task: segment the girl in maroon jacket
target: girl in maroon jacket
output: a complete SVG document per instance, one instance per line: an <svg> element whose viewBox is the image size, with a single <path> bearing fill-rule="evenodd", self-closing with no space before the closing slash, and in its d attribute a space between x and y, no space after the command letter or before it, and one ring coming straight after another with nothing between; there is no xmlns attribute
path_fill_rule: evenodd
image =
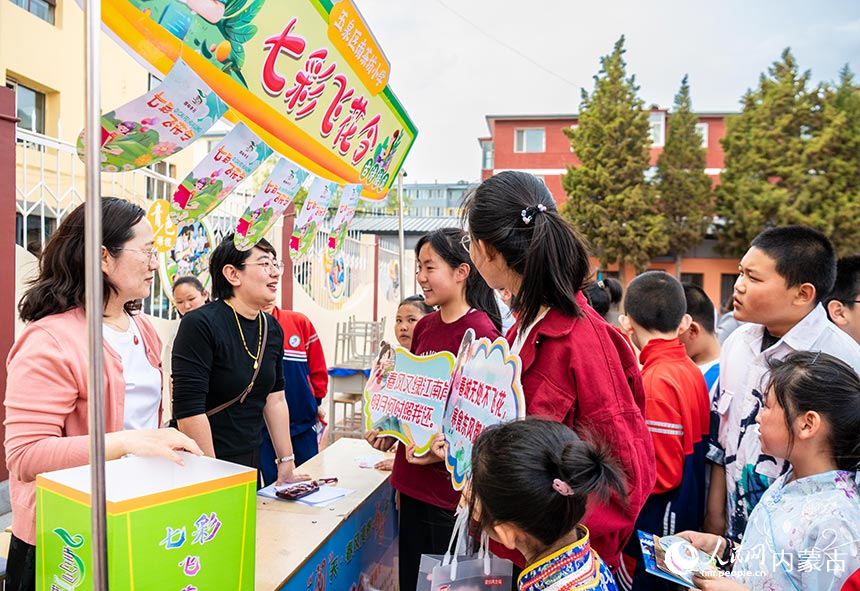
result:
<svg viewBox="0 0 860 591"><path fill-rule="evenodd" d="M486 337L493 340L500 335L501 318L494 294L477 272L462 245L466 235L462 230L450 228L437 230L422 237L416 245L417 278L427 304L438 307L437 311L423 317L415 326L412 337L411 352L416 355L426 355L446 351L456 355L466 329L473 329L477 338ZM454 514L460 495L451 485L450 476L440 458L432 453L419 457L414 456L414 448L398 445L390 484L399 492L400 527L398 539L400 589L415 589L417 580L421 554L443 554L446 550L454 527ZM389 449L395 441L389 437L377 437L379 431L370 431L366 437L377 449Z"/></svg>
<svg viewBox="0 0 860 591"><path fill-rule="evenodd" d="M522 382L527 415L554 419L575 430L581 436L606 443L626 474L627 503L617 495L596 505L584 521L591 532L592 545L614 573L620 563L622 548L633 531L634 521L655 483L655 462L652 442L644 420L644 392L635 356L623 337L588 306L581 290L590 276L587 247L576 231L559 215L553 197L543 182L528 173L505 171L485 180L463 203L470 234L470 254L479 272L493 289L508 288L514 293L513 308L518 320L506 337L522 360ZM512 556L497 546L498 553L512 559L520 567L525 566L522 555Z"/></svg>

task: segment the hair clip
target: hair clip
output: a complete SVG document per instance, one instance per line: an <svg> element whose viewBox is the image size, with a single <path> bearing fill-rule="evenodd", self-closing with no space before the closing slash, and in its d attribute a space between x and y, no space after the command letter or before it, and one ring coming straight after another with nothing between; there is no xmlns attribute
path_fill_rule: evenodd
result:
<svg viewBox="0 0 860 591"><path fill-rule="evenodd" d="M546 206L540 203L522 210L521 212L521 216L524 223L527 224L531 223L537 213L546 212L547 210Z"/></svg>
<svg viewBox="0 0 860 591"><path fill-rule="evenodd" d="M571 496L575 494L573 490L568 483L565 482L558 478L555 478L553 481L552 486L554 490L563 496Z"/></svg>

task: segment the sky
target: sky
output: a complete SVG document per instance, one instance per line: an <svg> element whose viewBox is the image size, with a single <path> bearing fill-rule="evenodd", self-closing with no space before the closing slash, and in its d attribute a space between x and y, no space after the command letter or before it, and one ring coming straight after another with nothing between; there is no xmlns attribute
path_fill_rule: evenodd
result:
<svg viewBox="0 0 860 591"><path fill-rule="evenodd" d="M628 75L634 73L644 104L670 108L685 73L689 75L694 111L738 112L744 91L757 85L760 76L789 46L801 70L812 70L812 81L835 80L846 62L856 74L860 68L860 3L855 0L720 0L706 3L698 0L653 0L649 2L626 0L529 0L520 3L509 0L354 0L391 64L389 84L418 128L418 135L404 166L407 172L405 183L475 181L480 180L480 147L477 138L489 136L485 115L538 114L571 114L579 111L581 86L591 93L601 57L610 53L616 40L624 34Z"/></svg>

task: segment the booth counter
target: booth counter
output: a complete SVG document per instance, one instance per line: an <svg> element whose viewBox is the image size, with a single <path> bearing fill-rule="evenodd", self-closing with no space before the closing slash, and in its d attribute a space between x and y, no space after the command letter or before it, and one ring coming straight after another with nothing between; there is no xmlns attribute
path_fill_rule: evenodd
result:
<svg viewBox="0 0 860 591"><path fill-rule="evenodd" d="M344 439L339 440L296 470L315 478L338 477L337 486L355 491L324 508L312 507L297 502L257 497L255 590L272 591L279 589L325 591L357 591L369 588L392 591L396 588L396 571L394 559L396 551L397 519L393 491L388 482L389 473L360 467L357 458L374 452L364 440Z"/></svg>

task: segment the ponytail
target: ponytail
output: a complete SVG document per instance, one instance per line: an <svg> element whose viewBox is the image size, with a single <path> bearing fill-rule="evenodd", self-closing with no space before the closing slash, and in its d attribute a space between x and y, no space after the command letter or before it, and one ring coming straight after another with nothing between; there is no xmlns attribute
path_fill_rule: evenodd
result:
<svg viewBox="0 0 860 591"><path fill-rule="evenodd" d="M524 172L506 171L490 177L464 198L464 215L473 238L484 241L502 256L510 269L522 277L521 285L513 303L513 310L518 313L522 326L528 326L536 319L542 306L557 308L566 316L582 316L582 311L575 299L589 276L588 250L585 240L559 214L554 199L544 183L532 175Z"/></svg>
<svg viewBox="0 0 860 591"><path fill-rule="evenodd" d="M466 282L465 297L470 307L483 312L489 317L497 330L501 330L502 326L501 316L494 292L487 284L478 272L470 257L469 252L460 244L465 232L456 228L442 228L429 233L421 237L415 247L416 258L420 257L420 250L427 244L454 270L462 264L468 264L470 271Z"/></svg>
<svg viewBox="0 0 860 591"><path fill-rule="evenodd" d="M601 501L608 501L615 492L621 499L627 501L626 485L621 470L615 462L608 447L604 445L595 445L577 438L566 443L560 453L557 461L561 480L567 483L576 495L586 499L593 494Z"/></svg>
<svg viewBox="0 0 860 591"><path fill-rule="evenodd" d="M478 506L479 524L485 531L500 523L512 523L542 543L548 546L570 533L585 516L588 499L593 494L604 501L614 494L626 500L626 483L622 470L606 449L581 440L574 432L559 422L536 419L527 419L488 428L478 438L473 446L472 461L471 499L473 515Z"/></svg>

